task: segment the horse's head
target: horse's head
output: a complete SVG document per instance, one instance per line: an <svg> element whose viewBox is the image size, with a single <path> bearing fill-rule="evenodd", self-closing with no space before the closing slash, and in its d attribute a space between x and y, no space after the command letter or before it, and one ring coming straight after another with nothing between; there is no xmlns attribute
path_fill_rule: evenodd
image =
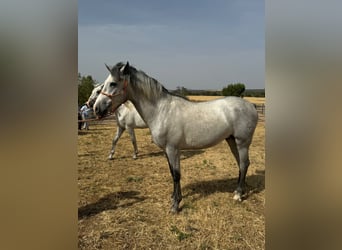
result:
<svg viewBox="0 0 342 250"><path fill-rule="evenodd" d="M113 111L117 109L117 107L123 103L127 100L127 89L129 78L129 63L127 62L126 64L122 63L119 63L112 67L106 66L110 73L104 83L102 90L96 100L93 108L96 115L101 118L111 110Z"/></svg>
<svg viewBox="0 0 342 250"><path fill-rule="evenodd" d="M104 84L101 84L97 86L93 89L91 94L88 99L87 103L90 108L92 108L93 107L95 102L97 98L101 92Z"/></svg>

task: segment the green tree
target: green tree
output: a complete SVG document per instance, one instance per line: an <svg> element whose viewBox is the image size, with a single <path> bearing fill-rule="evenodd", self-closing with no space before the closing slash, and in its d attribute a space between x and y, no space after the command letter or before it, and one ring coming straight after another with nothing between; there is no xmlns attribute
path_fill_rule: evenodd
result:
<svg viewBox="0 0 342 250"><path fill-rule="evenodd" d="M187 89L184 87L177 86L176 91L175 90L176 94L186 97L185 96L189 95L189 93L188 89Z"/></svg>
<svg viewBox="0 0 342 250"><path fill-rule="evenodd" d="M93 80L92 76L88 75L89 76L81 76L80 72L78 75L78 104L79 106L85 103L88 99L93 89L96 82L97 81Z"/></svg>
<svg viewBox="0 0 342 250"><path fill-rule="evenodd" d="M242 96L242 95L245 90L245 85L242 83L237 83L233 84L228 84L226 88L225 86L222 90L222 95L227 96Z"/></svg>

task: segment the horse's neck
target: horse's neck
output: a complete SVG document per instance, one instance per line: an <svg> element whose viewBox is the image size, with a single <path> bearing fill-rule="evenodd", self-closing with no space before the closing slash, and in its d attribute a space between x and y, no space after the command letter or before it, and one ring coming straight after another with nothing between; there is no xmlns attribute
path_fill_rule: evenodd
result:
<svg viewBox="0 0 342 250"><path fill-rule="evenodd" d="M137 111L142 118L148 125L151 124L154 118L155 108L156 107L149 102L144 101L137 99L139 100L132 100L135 106Z"/></svg>
<svg viewBox="0 0 342 250"><path fill-rule="evenodd" d="M122 105L120 105L115 111L114 113L116 118L117 122L120 122L122 119L124 111L124 106Z"/></svg>
<svg viewBox="0 0 342 250"><path fill-rule="evenodd" d="M162 98L157 98L152 100L137 91L133 94L129 96L131 101L134 105L137 111L146 124L150 127L156 119L156 116L158 116L160 107L165 100Z"/></svg>

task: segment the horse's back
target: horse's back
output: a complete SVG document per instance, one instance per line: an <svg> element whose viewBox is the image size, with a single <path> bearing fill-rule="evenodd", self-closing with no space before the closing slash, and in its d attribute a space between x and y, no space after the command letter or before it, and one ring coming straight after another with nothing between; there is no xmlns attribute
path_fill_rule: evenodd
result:
<svg viewBox="0 0 342 250"><path fill-rule="evenodd" d="M247 141L252 137L257 121L257 114L256 110L252 104L241 98L235 97L228 97L204 102L191 102L180 99L175 100L166 107L168 111L161 115L161 119L157 119L158 123L154 131L167 131L168 141L174 144L178 144L182 148L203 148L212 146L232 135Z"/></svg>
<svg viewBox="0 0 342 250"><path fill-rule="evenodd" d="M258 115L256 110L255 105L244 99L239 97L231 96L229 96L221 99L226 102L227 107L235 112L237 112L241 115L248 117L253 120L257 120Z"/></svg>
<svg viewBox="0 0 342 250"><path fill-rule="evenodd" d="M229 122L243 120L247 120L250 122L257 122L258 116L255 106L253 104L242 98L233 96L229 96L227 97L221 98L209 101L194 103L190 104L191 108L188 109L193 109L193 111L200 111L205 115L211 116L216 115L219 119L222 115L222 117L229 120Z"/></svg>
<svg viewBox="0 0 342 250"><path fill-rule="evenodd" d="M202 103L203 106L206 111L202 116L212 117L210 118L217 128L221 128L226 127L226 131L229 131L229 134L242 139L250 139L254 132L258 120L258 116L257 111L254 105L246 100L242 98L233 96L226 97ZM206 119L202 117L202 121L211 122Z"/></svg>

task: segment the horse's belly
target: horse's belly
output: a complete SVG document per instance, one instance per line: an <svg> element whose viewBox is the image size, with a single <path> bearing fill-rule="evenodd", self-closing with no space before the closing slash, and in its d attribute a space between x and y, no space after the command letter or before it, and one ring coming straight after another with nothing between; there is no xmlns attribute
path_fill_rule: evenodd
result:
<svg viewBox="0 0 342 250"><path fill-rule="evenodd" d="M184 134L184 139L180 145L181 148L188 149L192 149L190 148L196 149L205 148L213 146L230 136L232 131L227 129L223 130L199 131L198 132L194 131Z"/></svg>

